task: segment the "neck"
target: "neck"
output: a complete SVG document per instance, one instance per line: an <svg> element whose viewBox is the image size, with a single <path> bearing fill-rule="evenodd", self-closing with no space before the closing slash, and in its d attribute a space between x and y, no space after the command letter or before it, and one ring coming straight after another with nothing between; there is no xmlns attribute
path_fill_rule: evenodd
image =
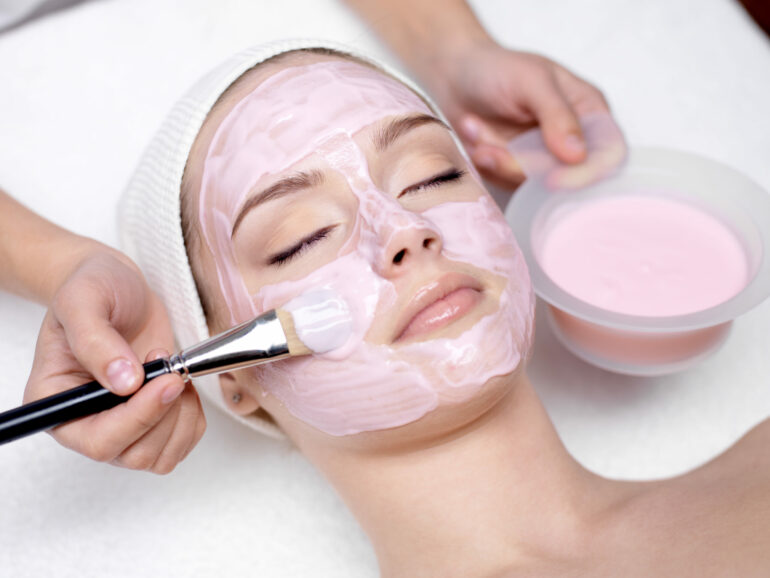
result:
<svg viewBox="0 0 770 578"><path fill-rule="evenodd" d="M595 535L595 522L618 494L619 487L586 471L569 456L526 377L521 376L497 405L460 434L432 446L385 454L337 453L330 455L303 448L335 486L374 543L383 576L493 576L507 569L527 567L546 559L584 556L589 536Z"/></svg>

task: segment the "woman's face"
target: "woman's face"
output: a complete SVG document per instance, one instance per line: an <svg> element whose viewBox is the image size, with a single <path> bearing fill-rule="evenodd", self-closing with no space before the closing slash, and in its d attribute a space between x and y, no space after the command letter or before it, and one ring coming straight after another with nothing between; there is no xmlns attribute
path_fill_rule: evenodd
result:
<svg viewBox="0 0 770 578"><path fill-rule="evenodd" d="M368 66L335 58L304 55L257 71L207 123L196 146L206 145L196 206L202 243L197 270L222 306L219 316L233 325L306 294L341 298L352 313L352 334L332 352L279 362L239 375L279 422L299 420L333 437L407 426L439 411L452 420L467 419L455 414L478 397L499 398L508 377L519 367L530 346L534 300L526 267L509 229L446 125L408 87Z"/></svg>

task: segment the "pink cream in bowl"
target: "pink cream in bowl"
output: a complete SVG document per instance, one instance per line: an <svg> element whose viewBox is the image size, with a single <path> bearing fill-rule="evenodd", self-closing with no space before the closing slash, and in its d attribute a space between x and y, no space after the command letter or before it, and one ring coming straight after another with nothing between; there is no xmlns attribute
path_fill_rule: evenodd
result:
<svg viewBox="0 0 770 578"><path fill-rule="evenodd" d="M580 358L607 370L636 375L660 375L685 369L716 351L727 338L733 319L760 303L770 294L770 261L768 257L770 226L770 195L746 177L728 167L691 154L661 149L633 149L620 169L603 176L595 183L567 181L559 168L530 172L527 182L517 192L506 213L528 263L535 291L547 304L549 325L564 345Z"/></svg>

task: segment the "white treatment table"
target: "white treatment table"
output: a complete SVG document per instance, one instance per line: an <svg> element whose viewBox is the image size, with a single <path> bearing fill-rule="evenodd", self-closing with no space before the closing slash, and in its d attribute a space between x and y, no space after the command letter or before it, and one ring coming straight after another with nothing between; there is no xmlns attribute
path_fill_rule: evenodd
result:
<svg viewBox="0 0 770 578"><path fill-rule="evenodd" d="M377 576L376 560L368 540L330 487L299 453L285 443L264 439L207 405L208 431L196 449L170 476L161 477L93 462L60 446L43 434L0 447L0 578L202 577L221 576L371 578ZM104 0L82 4L0 35L0 185L35 210L65 227L115 245L116 203L140 153L171 103L205 70L242 47L285 36L326 36L386 57L386 51L344 7L327 0L250 1L246 0ZM644 2L633 0L492 0L475 2L480 17L503 44L548 55L603 88L631 144L666 146L706 155L741 170L770 191L770 43L737 4L729 0L679 0ZM601 474L626 478L659 478L684 472L716 455L770 414L770 301L738 320L724 349L697 368L675 376L651 379L622 377L590 367L563 350L540 317L530 375L568 447L582 463ZM3 293L0 304L0 410L20 403L44 309Z"/></svg>

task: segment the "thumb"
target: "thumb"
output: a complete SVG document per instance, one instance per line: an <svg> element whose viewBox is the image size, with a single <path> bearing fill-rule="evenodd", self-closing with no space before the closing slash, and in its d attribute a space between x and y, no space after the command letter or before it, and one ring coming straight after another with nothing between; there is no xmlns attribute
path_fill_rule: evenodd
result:
<svg viewBox="0 0 770 578"><path fill-rule="evenodd" d="M554 82L545 90L540 90L532 96L529 106L535 115L542 132L544 140L548 148L560 161L571 164L583 161L587 155L586 145L578 118L568 102Z"/></svg>
<svg viewBox="0 0 770 578"><path fill-rule="evenodd" d="M55 302L55 314L64 331L69 348L79 363L89 373L104 387L119 395L127 395L135 391L142 383L144 373L141 364L129 344L113 325L111 321L111 313L114 307L111 292L106 292L97 286L81 287L79 292L69 292Z"/></svg>

